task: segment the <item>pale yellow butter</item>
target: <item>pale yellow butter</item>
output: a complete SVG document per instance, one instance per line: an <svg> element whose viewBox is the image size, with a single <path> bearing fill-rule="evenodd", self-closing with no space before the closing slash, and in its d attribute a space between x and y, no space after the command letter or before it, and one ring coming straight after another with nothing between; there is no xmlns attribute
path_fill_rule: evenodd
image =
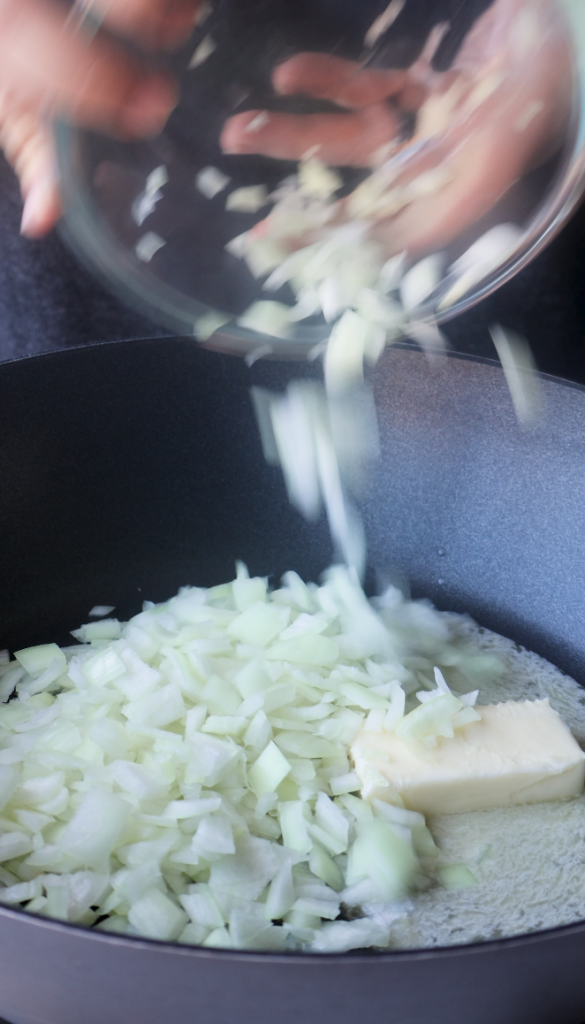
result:
<svg viewBox="0 0 585 1024"><path fill-rule="evenodd" d="M476 707L481 719L456 731L452 739L439 739L436 747L419 757L392 732L373 733L361 730L350 747L363 798L389 800L397 792L407 808L421 812L426 815L451 813L553 800L577 795L583 788L585 780L585 755L560 717L546 700L511 702Z"/></svg>

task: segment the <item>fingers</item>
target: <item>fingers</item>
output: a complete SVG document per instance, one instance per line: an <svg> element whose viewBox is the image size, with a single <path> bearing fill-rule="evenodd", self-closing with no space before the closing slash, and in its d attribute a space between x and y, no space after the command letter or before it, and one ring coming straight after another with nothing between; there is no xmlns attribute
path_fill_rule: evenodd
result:
<svg viewBox="0 0 585 1024"><path fill-rule="evenodd" d="M233 154L256 153L283 160L298 160L310 149L318 146L318 157L326 163L335 166L370 166L373 153L396 137L400 126L398 117L383 103L349 114L319 114L302 116L254 111L236 115L226 122L220 140L223 152Z"/></svg>
<svg viewBox="0 0 585 1024"><path fill-rule="evenodd" d="M161 129L176 101L175 87L163 76L144 70L111 41L98 36L90 43L66 25L66 17L60 4L44 0L0 0L0 57L1 79L22 107L65 114L86 125L124 135L137 136L155 134Z"/></svg>
<svg viewBox="0 0 585 1024"><path fill-rule="evenodd" d="M465 140L448 162L453 174L452 180L436 194L417 199L390 220L381 224L374 234L383 244L389 255L405 251L415 258L443 248L490 211L518 177L522 167L522 157L510 147L504 153L497 145L497 136L490 128Z"/></svg>
<svg viewBox="0 0 585 1024"><path fill-rule="evenodd" d="M460 49L470 28L492 4L495 0L432 0L409 0L405 3L399 4L394 0L375 22L366 36L366 40L373 50L369 63L379 67L409 68L421 55L426 43L434 29L441 27L440 39L432 59L433 70L444 71L450 68ZM393 6L396 12L395 17L387 18Z"/></svg>
<svg viewBox="0 0 585 1024"><path fill-rule="evenodd" d="M317 98L330 100L344 106L355 109L377 103L399 92L407 79L404 71L384 71L363 69L354 62L323 54L306 52L298 54L278 67L273 74L273 86L280 95L302 94Z"/></svg>
<svg viewBox="0 0 585 1024"><path fill-rule="evenodd" d="M21 190L25 203L21 227L21 232L29 237L39 237L47 233L60 217L61 209L55 173L50 131L35 112L13 105L9 97L3 94L0 98L0 145L19 178Z"/></svg>
<svg viewBox="0 0 585 1024"><path fill-rule="evenodd" d="M399 118L383 101L403 89L406 79L404 72L363 70L354 62L316 53L301 53L279 66L273 74L273 85L280 95L305 94L314 98L331 100L354 111L347 114L294 115L253 111L236 115L227 121L221 136L223 152L235 154L257 153L279 159L298 160L309 149L318 146L320 159L337 166L369 166L374 152L395 138L400 130Z"/></svg>
<svg viewBox="0 0 585 1024"><path fill-rule="evenodd" d="M114 32L134 37L144 45L167 49L178 45L190 35L202 6L201 0L93 0L92 9L103 18L104 23Z"/></svg>
<svg viewBox="0 0 585 1024"><path fill-rule="evenodd" d="M451 9L455 4L463 5L469 0L409 0L405 3L398 3L394 0L372 26L366 38L373 51L368 63L378 67L408 68L419 58L431 32L438 24L450 21ZM391 13L393 6L396 13L386 25L386 16Z"/></svg>
<svg viewBox="0 0 585 1024"><path fill-rule="evenodd" d="M440 42L432 59L432 66L435 71L442 72L448 70L453 64L471 28L492 4L495 0L467 0L454 6L453 11L448 23L448 27Z"/></svg>
<svg viewBox="0 0 585 1024"><path fill-rule="evenodd" d="M451 172L451 180L434 195L418 198L390 220L382 223L376 231L377 238L394 252L407 251L414 257L443 248L492 210L501 198L524 173L550 155L563 131L570 106L563 93L562 82L556 83L541 72L539 84L541 92L529 89L524 93L508 89L501 98L495 95L467 121L442 139L427 147L406 167L404 176L393 183L398 187L412 181L423 172L443 165Z"/></svg>
<svg viewBox="0 0 585 1024"><path fill-rule="evenodd" d="M62 211L61 202L57 182L47 162L46 170L31 185L26 195L21 224L21 234L32 239L40 238L47 234L60 219Z"/></svg>

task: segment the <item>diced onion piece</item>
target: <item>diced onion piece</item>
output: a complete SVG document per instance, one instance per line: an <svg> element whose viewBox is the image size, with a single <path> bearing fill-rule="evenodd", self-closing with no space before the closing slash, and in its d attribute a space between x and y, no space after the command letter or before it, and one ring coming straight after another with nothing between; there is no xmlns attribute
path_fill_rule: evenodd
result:
<svg viewBox="0 0 585 1024"><path fill-rule="evenodd" d="M416 854L421 857L437 857L439 854L439 849L436 844L430 831L426 825L420 825L414 827L411 832L413 845Z"/></svg>
<svg viewBox="0 0 585 1024"><path fill-rule="evenodd" d="M357 792L362 787L358 777L355 772L350 772L342 775L333 777L330 781L330 786L331 790L334 795L340 795Z"/></svg>
<svg viewBox="0 0 585 1024"><path fill-rule="evenodd" d="M338 865L326 851L318 843L314 843L309 855L309 866L312 873L317 877L321 879L329 886L339 893L344 887L344 879L343 874Z"/></svg>
<svg viewBox="0 0 585 1024"><path fill-rule="evenodd" d="M311 947L313 951L327 953L344 953L353 949L374 947L378 946L383 947L387 945L389 938L389 933L378 924L367 919L358 919L351 921L336 921L324 926L316 933Z"/></svg>
<svg viewBox="0 0 585 1024"><path fill-rule="evenodd" d="M258 577L252 579L239 577L232 584L232 591L236 607L238 611L243 612L251 606L257 603L266 602L267 590L267 585L265 579Z"/></svg>
<svg viewBox="0 0 585 1024"><path fill-rule="evenodd" d="M156 888L152 888L133 904L128 915L129 923L136 929L138 933L148 938L170 941L178 938L188 922L187 914Z"/></svg>
<svg viewBox="0 0 585 1024"><path fill-rule="evenodd" d="M145 189L145 194L154 194L168 182L169 178L167 169L165 165L160 165L151 171L146 180Z"/></svg>
<svg viewBox="0 0 585 1024"><path fill-rule="evenodd" d="M249 783L254 793L259 796L265 793L274 793L282 781L289 773L291 769L290 764L272 740L251 767L248 772Z"/></svg>
<svg viewBox="0 0 585 1024"><path fill-rule="evenodd" d="M211 310L196 319L194 323L193 332L196 338L201 341L206 341L218 330L223 326L230 321L231 317L227 315L214 310Z"/></svg>
<svg viewBox="0 0 585 1024"><path fill-rule="evenodd" d="M235 211L255 213L265 205L268 201L268 193L265 185L257 185L238 188L229 194L226 200L226 209Z"/></svg>
<svg viewBox="0 0 585 1024"><path fill-rule="evenodd" d="M237 258L243 258L250 240L249 236L249 232L245 232L229 240L224 247L226 251Z"/></svg>
<svg viewBox="0 0 585 1024"><path fill-rule="evenodd" d="M282 614L284 610L268 604L262 600L250 605L238 616L232 620L228 627L228 634L242 642L264 647L280 634L285 627L288 616Z"/></svg>
<svg viewBox="0 0 585 1024"><path fill-rule="evenodd" d="M108 616L115 610L115 606L103 605L96 605L89 611L89 616L99 618L103 617Z"/></svg>
<svg viewBox="0 0 585 1024"><path fill-rule="evenodd" d="M96 640L112 640L119 639L121 632L121 627L119 621L115 619L102 618L99 622L88 623L82 626L78 630L72 631L72 635L83 643L90 643Z"/></svg>
<svg viewBox="0 0 585 1024"><path fill-rule="evenodd" d="M424 815L418 812L412 811L406 809L384 801L374 799L373 804L376 811L382 816L394 824L400 825L410 829L424 826L425 822Z"/></svg>
<svg viewBox="0 0 585 1024"><path fill-rule="evenodd" d="M351 299L343 285L342 280L333 276L330 276L325 278L319 286L317 294L318 294L319 303L325 319L328 323L336 320L351 304Z"/></svg>
<svg viewBox="0 0 585 1024"><path fill-rule="evenodd" d="M149 726L161 728L181 718L185 712L185 707L179 687L175 684L170 684L155 692L130 702L123 707L123 713L131 722Z"/></svg>
<svg viewBox="0 0 585 1024"><path fill-rule="evenodd" d="M329 199L336 191L342 187L343 182L339 174L329 168L317 157L313 155L300 161L298 169L299 186L301 193L315 199Z"/></svg>
<svg viewBox="0 0 585 1024"><path fill-rule="evenodd" d="M331 638L315 634L305 634L294 639L281 641L274 644L267 653L268 659L287 661L295 663L318 665L326 665L334 663L337 659L339 651L337 643Z"/></svg>
<svg viewBox="0 0 585 1024"><path fill-rule="evenodd" d="M232 948L233 944L230 935L226 928L218 928L208 935L202 944L204 947L219 948Z"/></svg>
<svg viewBox="0 0 585 1024"><path fill-rule="evenodd" d="M290 307L275 301L262 300L252 304L238 320L239 325L255 332L278 338L286 338L290 331Z"/></svg>
<svg viewBox="0 0 585 1024"><path fill-rule="evenodd" d="M261 238L257 239L248 237L246 243L243 255L254 277L259 278L268 274L280 265L284 259L287 252L279 244L270 238ZM256 303L250 309L261 304ZM273 303L273 305L284 305L279 303ZM247 316L250 310L243 315ZM291 307L283 307L287 309Z"/></svg>
<svg viewBox="0 0 585 1024"><path fill-rule="evenodd" d="M474 707L463 707L462 709L453 715L451 720L454 729L461 728L476 721L480 721L481 717Z"/></svg>
<svg viewBox="0 0 585 1024"><path fill-rule="evenodd" d="M47 644L23 649L15 652L15 658L28 674L34 679L39 676L56 661L60 667L62 672L66 667L66 659L59 647L55 644Z"/></svg>
<svg viewBox="0 0 585 1024"><path fill-rule="evenodd" d="M145 233L136 244L135 249L136 255L140 261L148 263L158 251L167 244L161 236L154 232L150 231Z"/></svg>
<svg viewBox="0 0 585 1024"><path fill-rule="evenodd" d="M325 381L328 394L337 396L363 380L363 367L364 351L369 325L355 312L348 309L332 330L325 357Z"/></svg>
<svg viewBox="0 0 585 1024"><path fill-rule="evenodd" d="M208 166L198 172L195 180L198 190L208 199L213 199L217 194L225 189L229 183L230 178L216 167Z"/></svg>
<svg viewBox="0 0 585 1024"><path fill-rule="evenodd" d="M30 837L19 831L11 831L0 835L0 862L10 861L27 854L33 850L33 843Z"/></svg>
<svg viewBox="0 0 585 1024"><path fill-rule="evenodd" d="M280 920L291 910L296 898L291 868L290 864L284 864L273 879L268 890L264 913L266 920Z"/></svg>
<svg viewBox="0 0 585 1024"><path fill-rule="evenodd" d="M43 893L42 881L38 878L29 882L21 883L6 887L0 891L0 902L8 904L17 904L41 897Z"/></svg>
<svg viewBox="0 0 585 1024"><path fill-rule="evenodd" d="M438 869L438 874L443 885L449 889L457 889L470 887L478 884L478 879L466 865L462 864L455 864L451 865L444 865Z"/></svg>
<svg viewBox="0 0 585 1024"><path fill-rule="evenodd" d="M295 901L292 909L303 913L330 920L335 920L339 914L339 903L307 897L301 897Z"/></svg>
<svg viewBox="0 0 585 1024"><path fill-rule="evenodd" d="M236 838L236 856L224 858L216 861L211 865L210 884L214 891L227 893L236 898L254 900L259 896L276 875L283 864L290 863L296 859L290 852L278 847L274 843L248 835L242 834Z"/></svg>
<svg viewBox="0 0 585 1024"><path fill-rule="evenodd" d="M283 845L306 855L312 848L312 841L308 832L308 824L304 816L303 802L299 800L278 803L278 812L282 835Z"/></svg>
<svg viewBox="0 0 585 1024"><path fill-rule="evenodd" d="M438 735L450 738L454 735L450 717L462 709L462 704L452 693L442 695L422 704L407 715L396 725L395 732L397 736L405 741L423 741L428 738L435 740Z"/></svg>
<svg viewBox="0 0 585 1024"><path fill-rule="evenodd" d="M207 884L198 884L192 887L193 891L189 894L179 896L180 902L194 924L198 923L210 929L222 927L225 922L218 902Z"/></svg>
<svg viewBox="0 0 585 1024"><path fill-rule="evenodd" d="M232 855L236 852L232 829L226 817L219 815L203 817L199 824L193 840L192 847L194 851L202 853L205 858L215 854Z"/></svg>
<svg viewBox="0 0 585 1024"><path fill-rule="evenodd" d="M321 509L321 493L315 439L315 417L320 415L320 410L315 404L315 393L301 385L290 385L284 398L269 399L269 415L276 456L275 464L280 464L283 471L289 499L307 519L316 519ZM261 432L264 439L264 433L260 419Z"/></svg>
<svg viewBox="0 0 585 1024"><path fill-rule="evenodd" d="M239 716L224 716L210 715L202 727L202 732L207 733L212 733L218 735L224 735L237 736L241 734L247 726L247 722L246 718Z"/></svg>
<svg viewBox="0 0 585 1024"><path fill-rule="evenodd" d="M442 354L446 348L446 340L444 335L435 322L431 321L414 321L405 325L403 329L405 335L411 338L419 344L429 359L433 360L438 354Z"/></svg>
<svg viewBox="0 0 585 1024"><path fill-rule="evenodd" d="M66 826L58 840L58 848L73 857L81 864L96 869L100 869L116 844L127 822L130 812L130 805L120 797L103 790L95 788L88 791L74 816Z"/></svg>
<svg viewBox="0 0 585 1024"><path fill-rule="evenodd" d="M532 354L526 341L514 332L506 331L499 325L494 325L489 329L499 357L519 423L524 426L529 426L537 420L542 410L542 398L540 384Z"/></svg>
<svg viewBox="0 0 585 1024"><path fill-rule="evenodd" d="M346 879L349 886L364 879L370 880L378 899L391 900L400 897L408 890L417 867L417 860L411 846L400 837L390 823L378 818L358 826L358 836L349 851Z"/></svg>
<svg viewBox="0 0 585 1024"><path fill-rule="evenodd" d="M406 254L403 252L387 260L380 270L379 279L379 283L383 291L387 293L398 290L404 273L404 269L406 261Z"/></svg>
<svg viewBox="0 0 585 1024"><path fill-rule="evenodd" d="M444 260L440 254L432 254L413 266L403 277L400 284L400 294L403 307L409 313L419 307L432 293L440 282L443 268Z"/></svg>

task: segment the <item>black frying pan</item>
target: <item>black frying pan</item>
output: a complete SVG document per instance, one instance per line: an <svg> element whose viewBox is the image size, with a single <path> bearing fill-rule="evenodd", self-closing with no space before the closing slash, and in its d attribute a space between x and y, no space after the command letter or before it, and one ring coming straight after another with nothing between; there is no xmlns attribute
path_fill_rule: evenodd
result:
<svg viewBox="0 0 585 1024"><path fill-rule="evenodd" d="M290 567L313 580L328 564L332 553L324 521L310 527L289 507L279 472L265 466L248 394L250 382L282 388L289 376L313 372L307 367L259 363L250 372L241 361L200 351L190 339L120 342L0 365L0 648L54 640L63 642L96 603L114 604L121 618L138 611L143 599L165 600L186 582L207 585L231 578L235 558L245 559L253 573L278 575ZM585 389L548 378L543 380L547 417L536 432L524 435L516 424L501 370L493 364L448 357L433 373L420 353L401 348L387 353L373 377L381 423L382 462L363 505L368 534L372 585L377 574L409 578L414 595L429 595L439 607L469 612L481 623L523 643L585 683ZM585 1018L585 923L525 937L433 951L328 956L233 953L110 936L0 908L0 1014L15 1024L241 1024L320 1024L325 1020L341 1024L577 1024Z"/></svg>

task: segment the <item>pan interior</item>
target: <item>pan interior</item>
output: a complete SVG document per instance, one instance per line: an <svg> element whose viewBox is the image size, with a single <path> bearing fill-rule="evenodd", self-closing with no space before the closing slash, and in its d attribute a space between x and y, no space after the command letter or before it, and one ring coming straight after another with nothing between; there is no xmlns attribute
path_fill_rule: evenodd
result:
<svg viewBox="0 0 585 1024"><path fill-rule="evenodd" d="M68 630L80 624L95 603L113 604L121 620L139 610L143 599L163 601L184 584L211 585L232 578L235 558L246 560L252 573L277 578L289 567L314 580L332 559L325 523L307 525L289 506L279 473L264 464L248 392L251 382L279 388L299 369L276 363L247 368L239 360L197 351L189 338L117 343L6 364L0 370L0 478L6 482L0 501L0 537L4 566L0 595L1 647L15 648L49 640L68 643ZM380 419L383 457L363 505L370 555L370 587L382 579L409 580L414 596L429 596L439 608L467 612L485 626L539 653L581 682L585 679L584 598L582 584L584 391L550 379L543 380L547 416L531 434L518 429L501 371L493 365L451 357L431 371L419 352L401 348L387 353L373 377Z"/></svg>

